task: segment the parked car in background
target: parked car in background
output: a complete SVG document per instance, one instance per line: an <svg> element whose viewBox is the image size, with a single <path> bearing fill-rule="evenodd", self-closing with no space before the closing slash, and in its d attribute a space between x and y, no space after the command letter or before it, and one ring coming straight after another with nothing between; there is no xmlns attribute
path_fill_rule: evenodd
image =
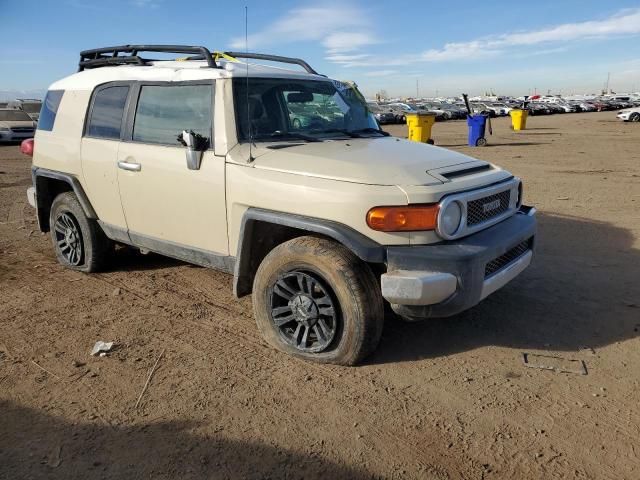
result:
<svg viewBox="0 0 640 480"><path fill-rule="evenodd" d="M626 109L621 111L617 113L617 118L624 121L635 122L640 122L640 107L634 107L636 108Z"/></svg>
<svg viewBox="0 0 640 480"><path fill-rule="evenodd" d="M370 102L366 105L374 115L376 119L380 125L391 124L396 123L395 116L392 112L387 111L383 111L383 109L376 103Z"/></svg>
<svg viewBox="0 0 640 480"><path fill-rule="evenodd" d="M0 110L0 142L7 142L18 141L33 137L34 135L36 123L25 111L9 108L5 108Z"/></svg>
<svg viewBox="0 0 640 480"><path fill-rule="evenodd" d="M484 103L472 102L470 105L473 112L474 113L479 113L488 114L489 116L494 118L498 116L495 109L491 109L485 104Z"/></svg>
<svg viewBox="0 0 640 480"><path fill-rule="evenodd" d="M42 107L42 101L38 99L18 99L8 103L8 108L13 108L21 110L27 113L33 120L37 122L39 118L40 111Z"/></svg>

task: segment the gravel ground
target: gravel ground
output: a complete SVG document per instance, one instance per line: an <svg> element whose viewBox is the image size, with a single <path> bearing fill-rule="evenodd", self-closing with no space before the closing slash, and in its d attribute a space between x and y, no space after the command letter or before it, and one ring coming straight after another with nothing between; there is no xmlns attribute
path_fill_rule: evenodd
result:
<svg viewBox="0 0 640 480"><path fill-rule="evenodd" d="M494 133L485 149L465 147L465 122L436 123L433 133L436 144L503 165L524 180L526 202L539 208L539 242L535 263L522 276L472 310L452 318L407 324L389 316L378 352L361 367L345 368L304 363L268 348L257 335L249 298L237 300L232 296L230 276L161 257L121 250L110 272L85 276L57 265L48 236L39 234L24 192L30 182L30 163L14 145L0 148L0 479L162 478L335 479L369 478L464 479L515 478L640 479L640 412L638 408L640 369L640 127L615 121L613 112L532 117L527 131L511 132L507 119L494 120ZM587 375L526 368L522 353L552 356L569 370L586 367ZM95 340L115 340L117 348L105 358L88 356ZM134 406L161 351L162 357L138 408ZM389 126L391 133L406 136L405 126Z"/></svg>

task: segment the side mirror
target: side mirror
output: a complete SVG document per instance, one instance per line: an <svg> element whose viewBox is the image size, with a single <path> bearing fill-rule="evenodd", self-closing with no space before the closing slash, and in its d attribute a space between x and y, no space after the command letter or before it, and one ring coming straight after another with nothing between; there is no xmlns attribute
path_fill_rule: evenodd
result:
<svg viewBox="0 0 640 480"><path fill-rule="evenodd" d="M208 148L209 140L205 137L192 131L193 130L188 131L184 130L178 137L178 141L186 147L185 153L188 170L200 170L201 162L204 151Z"/></svg>

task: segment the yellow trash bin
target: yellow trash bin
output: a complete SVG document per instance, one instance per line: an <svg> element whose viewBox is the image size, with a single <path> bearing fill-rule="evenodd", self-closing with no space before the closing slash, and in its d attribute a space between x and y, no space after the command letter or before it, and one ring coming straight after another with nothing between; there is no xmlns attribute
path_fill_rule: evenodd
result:
<svg viewBox="0 0 640 480"><path fill-rule="evenodd" d="M434 142L431 137L431 133L432 127L435 122L435 115L431 114L415 113L406 113L406 119L408 130L408 139L415 142L434 144Z"/></svg>
<svg viewBox="0 0 640 480"><path fill-rule="evenodd" d="M514 109L509 112L512 122L512 127L514 131L517 131L526 129L526 122L528 114L528 110L518 109Z"/></svg>

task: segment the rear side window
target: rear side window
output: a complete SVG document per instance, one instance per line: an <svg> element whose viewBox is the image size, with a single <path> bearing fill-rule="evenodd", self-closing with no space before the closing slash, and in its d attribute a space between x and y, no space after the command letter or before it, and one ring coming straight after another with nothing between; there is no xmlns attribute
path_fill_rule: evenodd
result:
<svg viewBox="0 0 640 480"><path fill-rule="evenodd" d="M120 139L125 107L129 90L129 86L113 86L100 89L95 93L86 131L86 135L90 137L109 139Z"/></svg>
<svg viewBox="0 0 640 480"><path fill-rule="evenodd" d="M211 139L212 127L212 85L185 85L163 86L148 85L141 87L133 129L133 141L169 145L179 145L178 136L184 130L191 130L207 138Z"/></svg>
<svg viewBox="0 0 640 480"><path fill-rule="evenodd" d="M47 93L41 109L37 127L38 130L52 131L54 126L55 121L59 106L65 90L49 90Z"/></svg>

